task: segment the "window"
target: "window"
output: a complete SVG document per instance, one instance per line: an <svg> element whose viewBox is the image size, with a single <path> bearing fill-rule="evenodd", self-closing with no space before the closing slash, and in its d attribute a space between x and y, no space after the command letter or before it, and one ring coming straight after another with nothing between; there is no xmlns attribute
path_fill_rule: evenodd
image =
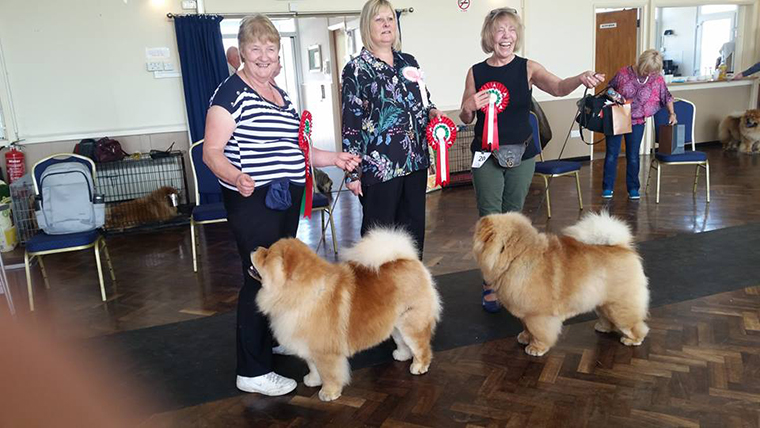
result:
<svg viewBox="0 0 760 428"><path fill-rule="evenodd" d="M663 54L665 61L664 68L665 73L677 76L709 76L722 63L726 64L728 71L733 71L735 65L738 61L735 43L739 30L738 26L740 7L736 5L723 4L685 7L656 8L656 29L657 33L656 46Z"/></svg>
<svg viewBox="0 0 760 428"><path fill-rule="evenodd" d="M733 69L733 63L735 46L734 41L736 32L737 12L739 8L735 5L712 5L699 7L697 34L697 62L700 66L695 70L695 74L704 75L710 75L716 67L725 62L729 69Z"/></svg>
<svg viewBox="0 0 760 428"><path fill-rule="evenodd" d="M271 19L281 36L281 41L280 54L282 69L280 73L275 79L276 84L281 88L285 90L298 111L300 111L299 92L297 82L296 69L297 71L295 50L296 30L295 19L289 18L284 19ZM224 19L220 25L223 39L223 43L225 51L230 47L238 45L237 37L241 19Z"/></svg>

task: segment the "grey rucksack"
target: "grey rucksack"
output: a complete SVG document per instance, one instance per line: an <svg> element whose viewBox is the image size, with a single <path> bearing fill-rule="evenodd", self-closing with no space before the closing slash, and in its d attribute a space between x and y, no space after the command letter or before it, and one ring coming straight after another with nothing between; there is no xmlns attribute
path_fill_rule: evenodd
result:
<svg viewBox="0 0 760 428"><path fill-rule="evenodd" d="M55 235L74 233L94 230L103 226L105 218L105 205L101 196L95 194L95 188L90 168L81 162L63 162L51 165L46 168L39 179L38 186L39 192L35 214L39 226L45 233Z"/></svg>

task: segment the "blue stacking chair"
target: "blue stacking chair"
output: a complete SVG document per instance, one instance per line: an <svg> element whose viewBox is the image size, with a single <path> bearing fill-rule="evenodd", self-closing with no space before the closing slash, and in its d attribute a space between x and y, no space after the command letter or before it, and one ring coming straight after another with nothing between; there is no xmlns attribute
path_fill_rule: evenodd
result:
<svg viewBox="0 0 760 428"><path fill-rule="evenodd" d="M706 184L706 202L710 203L710 177L709 164L706 153L700 151L696 151L694 134L696 107L692 102L681 99L676 99L674 103L674 109L679 124L684 124L686 129L685 144L691 144L691 150L687 150L682 154L671 155L659 153L653 146L654 155L650 165L650 173L647 178L646 191L648 192L651 175L651 169L655 169L657 173L656 196L656 203L659 203L660 197L661 171L665 165L696 165L695 175L692 192L696 194L700 168L705 168ZM658 111L654 116L655 138L655 142L659 143L659 129L661 125L667 125L669 116L667 109L663 108Z"/></svg>
<svg viewBox="0 0 760 428"><path fill-rule="evenodd" d="M539 153L540 161L536 162L535 173L533 174L543 178L545 184L546 204L548 217L551 218L551 205L549 185L549 178L568 176L574 175L576 182L577 193L578 195L579 209L583 211L582 197L580 185L579 174L581 166L581 162L559 160L551 161L544 161L541 146L538 119L534 112L530 112L529 120L532 128L533 136L533 142L538 149Z"/></svg>
<svg viewBox="0 0 760 428"><path fill-rule="evenodd" d="M94 248L102 301L106 301L106 294L104 284L100 254L100 248L103 248L112 281L116 281L115 274L104 238L100 229L90 231L58 235L49 235L41 231L31 238L26 244L24 260L26 273L30 310L34 312L34 305L30 265L35 258L37 258L46 288L49 289L49 281L43 262L43 256L51 254L89 249ZM81 162L90 169L95 186L97 189L97 177L95 163L87 157L69 153L51 155L39 161L31 168L35 194L40 195L39 183L42 175L46 168L58 163L69 162Z"/></svg>
<svg viewBox="0 0 760 428"><path fill-rule="evenodd" d="M197 273L197 248L199 244L197 237L197 226L205 224L218 223L227 221L227 213L222 200L221 187L217 178L203 161L203 139L191 145L190 150L190 157L195 187L195 206L192 212L190 226L191 239L193 263L193 270Z"/></svg>

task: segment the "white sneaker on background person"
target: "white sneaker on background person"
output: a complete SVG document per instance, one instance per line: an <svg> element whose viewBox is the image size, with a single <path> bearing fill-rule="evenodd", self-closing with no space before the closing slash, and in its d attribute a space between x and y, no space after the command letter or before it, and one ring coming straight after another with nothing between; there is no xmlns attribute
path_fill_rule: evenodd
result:
<svg viewBox="0 0 760 428"><path fill-rule="evenodd" d="M249 377L237 376L236 385L239 390L252 393L258 393L269 396L279 396L287 394L294 390L298 384L295 380L279 375L273 371L266 374L254 377Z"/></svg>

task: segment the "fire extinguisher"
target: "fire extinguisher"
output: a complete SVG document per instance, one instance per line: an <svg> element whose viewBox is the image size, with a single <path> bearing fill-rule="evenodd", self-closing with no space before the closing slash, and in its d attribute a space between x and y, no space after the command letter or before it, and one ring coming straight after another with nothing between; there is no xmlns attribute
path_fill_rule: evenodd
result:
<svg viewBox="0 0 760 428"><path fill-rule="evenodd" d="M9 149L5 154L6 171L8 176L9 184L22 177L25 173L25 156L16 142L10 144Z"/></svg>

